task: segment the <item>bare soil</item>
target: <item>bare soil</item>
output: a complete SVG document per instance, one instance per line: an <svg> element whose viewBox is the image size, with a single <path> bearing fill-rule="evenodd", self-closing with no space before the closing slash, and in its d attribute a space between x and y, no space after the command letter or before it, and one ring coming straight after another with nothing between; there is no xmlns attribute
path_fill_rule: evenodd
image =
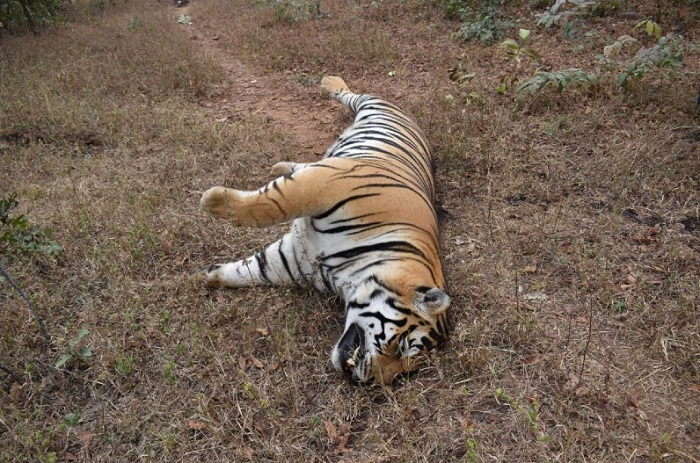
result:
<svg viewBox="0 0 700 463"><path fill-rule="evenodd" d="M201 25L194 23L187 28L190 39L195 43L198 50L220 65L224 73L224 79L217 91L217 98L200 102L204 107L211 110L216 120L222 123L252 116L271 123L274 129L291 138L308 156L307 162L321 157L335 138L332 130L327 127L333 120L333 112L340 109L326 101L310 103L305 95L299 95L294 89L294 76L291 71L277 74L267 74L251 65L247 65L229 52L213 30L205 24ZM190 15L190 6L177 10L183 14Z"/></svg>

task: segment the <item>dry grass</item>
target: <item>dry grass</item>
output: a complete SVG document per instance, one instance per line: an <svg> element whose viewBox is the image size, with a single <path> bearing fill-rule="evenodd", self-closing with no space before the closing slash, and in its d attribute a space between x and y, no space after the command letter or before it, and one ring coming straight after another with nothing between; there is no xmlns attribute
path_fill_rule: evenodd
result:
<svg viewBox="0 0 700 463"><path fill-rule="evenodd" d="M0 46L0 194L17 190L21 209L37 226L50 227L66 251L55 260L34 256L1 259L38 306L54 341L46 346L25 305L6 282L0 283L0 364L14 373L0 376L0 461L429 461L694 462L700 458L700 264L699 131L692 114L693 78L671 83L649 77L627 95L608 84L597 93L546 94L520 108L494 90L503 75L513 72L513 64L495 47L454 42L439 5L424 1L321 2L325 18L294 23L277 22L272 11L246 2L198 0L188 10L195 24L188 31L174 20L183 11L153 2L128 2L35 37L4 38ZM349 117L318 95L314 82L323 72L343 75L352 87L388 96L412 112L426 129L437 153L445 265L454 301L452 339L424 370L389 388L353 386L331 370L327 356L343 325L342 303L311 291L270 289L210 291L188 281L189 269L253 252L284 230L237 230L203 216L197 209L199 191L217 183L252 188L262 183L276 160L309 160L308 143L339 132ZM535 30L533 43L555 69L585 63L558 31ZM53 365L82 328L90 332L81 342L94 356L57 370ZM585 23L601 37L627 34L635 22L608 17ZM462 92L448 80L448 69L458 62L478 75ZM514 11L530 27L535 8ZM698 69L698 55L688 53L686 69ZM686 23L686 38L698 40ZM520 77L533 71L525 64Z"/></svg>

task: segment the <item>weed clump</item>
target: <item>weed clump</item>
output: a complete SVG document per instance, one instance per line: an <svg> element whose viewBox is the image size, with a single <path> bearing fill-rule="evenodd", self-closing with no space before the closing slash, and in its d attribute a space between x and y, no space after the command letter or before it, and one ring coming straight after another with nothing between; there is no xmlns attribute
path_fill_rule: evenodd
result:
<svg viewBox="0 0 700 463"><path fill-rule="evenodd" d="M62 252L62 247L55 241L51 239L52 232L50 228L40 228L33 225L25 215L13 211L19 205L16 192L12 192L0 198L0 254L7 257L21 255L25 255L36 252L49 256L54 256Z"/></svg>
<svg viewBox="0 0 700 463"><path fill-rule="evenodd" d="M517 26L517 23L503 18L495 1L490 1L475 7L473 0L449 0L446 5L446 13L450 16L456 16L464 23L455 34L457 38L466 41L473 40L477 40L483 43L490 44L501 38L511 29Z"/></svg>
<svg viewBox="0 0 700 463"><path fill-rule="evenodd" d="M256 0L256 4L264 7L271 8L274 12L276 20L285 23L293 23L322 17L320 9L321 0Z"/></svg>

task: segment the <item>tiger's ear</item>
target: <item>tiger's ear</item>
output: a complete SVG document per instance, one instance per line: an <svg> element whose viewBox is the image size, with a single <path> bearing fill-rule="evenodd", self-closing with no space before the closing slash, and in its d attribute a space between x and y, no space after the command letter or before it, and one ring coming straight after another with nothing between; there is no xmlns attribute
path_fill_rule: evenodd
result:
<svg viewBox="0 0 700 463"><path fill-rule="evenodd" d="M419 289L416 293L416 305L423 314L427 316L434 317L441 313L445 312L449 308L451 300L448 294L447 294L440 288L435 287L423 292Z"/></svg>

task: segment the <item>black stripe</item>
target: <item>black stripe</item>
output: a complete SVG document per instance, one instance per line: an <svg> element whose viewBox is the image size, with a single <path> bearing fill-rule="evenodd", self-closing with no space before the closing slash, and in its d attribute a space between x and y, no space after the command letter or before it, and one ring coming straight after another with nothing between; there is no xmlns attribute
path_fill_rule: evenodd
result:
<svg viewBox="0 0 700 463"><path fill-rule="evenodd" d="M385 300L385 304L391 307L395 310L405 315L417 315L409 308L402 307L398 305L398 301L393 298L388 298Z"/></svg>
<svg viewBox="0 0 700 463"><path fill-rule="evenodd" d="M282 249L284 236L283 238L279 240L279 244L278 251L280 258L285 269L285 270L290 277L292 281L296 281L296 280L292 272L287 259Z"/></svg>
<svg viewBox="0 0 700 463"><path fill-rule="evenodd" d="M285 195L284 194L277 183L277 180L274 180L272 183L273 188L277 191L282 198L285 199Z"/></svg>
<svg viewBox="0 0 700 463"><path fill-rule="evenodd" d="M298 257L297 253L293 245L292 248L292 255L294 259L294 263L298 272L298 273L302 279L307 280L308 280L308 276L302 271L301 264Z"/></svg>
<svg viewBox="0 0 700 463"><path fill-rule="evenodd" d="M343 223L345 223L357 220L375 215L378 215L375 213L366 213L368 214L364 214L356 216L343 219L339 219L328 222L333 225Z"/></svg>
<svg viewBox="0 0 700 463"><path fill-rule="evenodd" d="M348 301L346 308L349 309L361 309L366 308L371 304L367 303L360 303L356 301L350 301L349 303Z"/></svg>
<svg viewBox="0 0 700 463"><path fill-rule="evenodd" d="M396 319L392 319L385 316L380 312L363 312L358 315L365 318L375 318L380 321L382 325L390 323L398 327L403 327L408 321L404 318ZM384 329L381 331L385 331Z"/></svg>
<svg viewBox="0 0 700 463"><path fill-rule="evenodd" d="M433 194L433 184L431 174L424 169L420 162L411 163L403 156L378 146L368 145L363 144L352 148L359 152L355 153L351 153L351 148L341 151L338 155L342 157L367 159L372 158L379 162L386 162L387 160L399 162L403 166L412 173L413 181L406 179L407 182L414 183L418 189L423 190L432 200ZM377 165L374 166L378 168L383 168L389 172L396 173L395 170L399 166L392 164L388 170L385 166ZM371 157L367 155L370 153L379 153L385 157ZM335 150L332 155L336 155Z"/></svg>
<svg viewBox="0 0 700 463"><path fill-rule="evenodd" d="M282 207L279 202L272 198L266 195L268 200L272 202L285 217L287 213L286 212Z"/></svg>
<svg viewBox="0 0 700 463"><path fill-rule="evenodd" d="M341 201L337 203L327 211L313 218L317 219L322 219L326 218L342 207L346 204L352 201L359 199L376 196L379 196L379 193L374 193L372 194L368 194L352 196Z"/></svg>
<svg viewBox="0 0 700 463"><path fill-rule="evenodd" d="M428 349L432 349L434 346L434 345L431 339L426 336L422 336L420 341L421 341L422 346L423 346Z"/></svg>
<svg viewBox="0 0 700 463"><path fill-rule="evenodd" d="M267 275L265 267L267 266L267 259L265 255L265 251L262 251L255 254L254 257L258 263L259 269L259 273L262 279L268 282L271 282Z"/></svg>
<svg viewBox="0 0 700 463"><path fill-rule="evenodd" d="M402 252L417 255L426 260L426 257L421 250L412 244L406 241L388 241L369 245L359 246L322 257L323 261L336 258L349 258L372 252L380 252L385 251Z"/></svg>
<svg viewBox="0 0 700 463"><path fill-rule="evenodd" d="M381 222L373 222L365 224L346 225L332 228L325 229L321 229L317 227L314 219L312 222L312 226L315 231L319 233L328 234L332 234L341 233L352 230L372 228L376 225L381 224ZM361 232L363 230L359 230L357 233Z"/></svg>

